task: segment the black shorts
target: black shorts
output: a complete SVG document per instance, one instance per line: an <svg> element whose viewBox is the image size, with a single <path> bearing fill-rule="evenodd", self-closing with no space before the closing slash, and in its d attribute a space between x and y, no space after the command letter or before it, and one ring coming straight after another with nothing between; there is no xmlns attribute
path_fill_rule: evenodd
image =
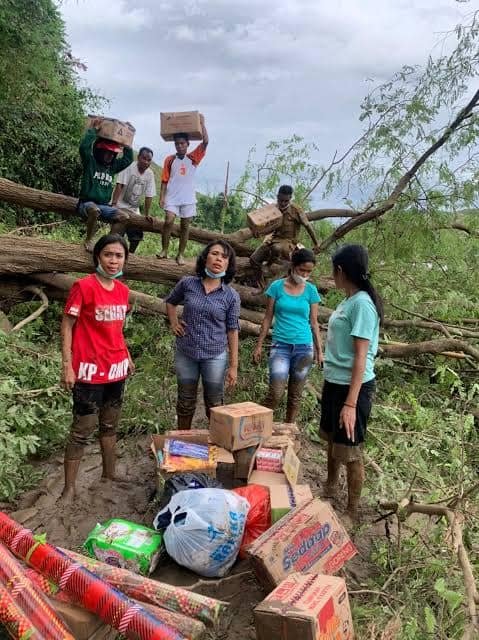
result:
<svg viewBox="0 0 479 640"><path fill-rule="evenodd" d="M361 445L364 441L366 436L367 422L370 415L375 392L375 379L365 383L361 386L357 401L354 441L348 440L345 428L340 428L339 421L340 414L348 395L349 389L349 385L341 385L332 383L325 381L323 386L321 404L321 410L320 429L323 436L334 444L353 447Z"/></svg>
<svg viewBox="0 0 479 640"><path fill-rule="evenodd" d="M100 384L92 384L76 382L73 388L73 414L79 416L83 416L95 414L99 414L100 410L105 407L110 406L121 408L123 399L125 380L115 382Z"/></svg>

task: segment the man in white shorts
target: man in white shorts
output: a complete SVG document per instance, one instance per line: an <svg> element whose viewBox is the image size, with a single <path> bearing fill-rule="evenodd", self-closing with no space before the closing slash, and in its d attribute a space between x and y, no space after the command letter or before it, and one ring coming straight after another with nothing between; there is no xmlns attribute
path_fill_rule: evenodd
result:
<svg viewBox="0 0 479 640"><path fill-rule="evenodd" d="M160 207L165 209L165 220L162 237L162 252L158 254L158 258L167 258L170 238L176 215L180 217L180 230L179 247L176 262L180 265L185 265L184 254L189 234L189 227L191 220L196 215L196 194L194 178L197 167L205 155L208 142L208 136L203 116L201 115L202 134L203 140L191 153L187 153L189 142L188 134L182 133L175 134L174 139L176 154L168 156L164 161L160 197Z"/></svg>
<svg viewBox="0 0 479 640"><path fill-rule="evenodd" d="M142 147L138 154L137 162L129 165L126 169L119 173L116 179L116 185L112 197L111 206L128 213L130 220L136 216L141 215L139 208L140 200L144 195L144 214L147 219L152 220L149 214L153 198L156 194L155 176L150 166L153 156L153 151L147 147ZM139 229L128 227L125 232L129 240L129 252L134 253L143 237L143 232ZM112 233L124 234L125 228L122 222L112 224Z"/></svg>

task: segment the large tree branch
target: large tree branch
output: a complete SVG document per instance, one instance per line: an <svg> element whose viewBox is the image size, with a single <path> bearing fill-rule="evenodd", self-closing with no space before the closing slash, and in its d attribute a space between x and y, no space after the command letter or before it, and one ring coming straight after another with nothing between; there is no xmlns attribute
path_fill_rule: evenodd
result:
<svg viewBox="0 0 479 640"><path fill-rule="evenodd" d="M388 197L383 203L376 207L369 208L365 211L355 216L335 229L333 233L321 243L320 248L324 250L356 228L372 220L379 218L394 207L397 203L401 195L411 180L430 157L448 141L451 136L472 114L473 110L479 102L479 89L473 96L469 102L457 115L443 133L418 159L401 177Z"/></svg>
<svg viewBox="0 0 479 640"><path fill-rule="evenodd" d="M463 574L469 622L462 636L463 640L472 640L479 632L479 617L477 607L479 600L479 594L475 581L472 566L463 542L463 532L461 523L457 513L446 506L423 504L410 501L405 504L394 502L380 502L381 508L387 511L393 511L398 514L398 518L405 519L414 513L423 514L429 516L438 516L447 518L449 526L451 538L451 545L457 556L458 562Z"/></svg>

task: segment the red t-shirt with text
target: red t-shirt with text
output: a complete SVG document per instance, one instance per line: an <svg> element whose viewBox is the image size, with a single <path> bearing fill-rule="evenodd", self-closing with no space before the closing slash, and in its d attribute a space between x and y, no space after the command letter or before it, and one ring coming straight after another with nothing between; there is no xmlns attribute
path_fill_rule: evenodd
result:
<svg viewBox="0 0 479 640"><path fill-rule="evenodd" d="M128 308L129 288L119 281L114 281L113 289L109 291L102 286L94 273L75 282L71 289L64 310L65 314L78 318L73 327L72 344L72 366L78 382L97 384L115 382L126 378L128 374L128 352L123 333L123 328Z"/></svg>

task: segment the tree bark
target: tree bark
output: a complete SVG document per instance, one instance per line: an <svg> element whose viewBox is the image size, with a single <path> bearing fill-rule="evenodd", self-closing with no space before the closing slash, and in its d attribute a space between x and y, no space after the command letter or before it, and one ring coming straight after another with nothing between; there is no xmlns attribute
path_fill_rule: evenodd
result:
<svg viewBox="0 0 479 640"><path fill-rule="evenodd" d="M0 284L0 299L6 299L8 308L20 302L33 299L31 288L32 283L40 284L46 296L50 299L62 301L66 300L71 287L77 278L70 275L55 273L38 273L28 276L24 280L13 279L3 280ZM147 315L155 315L159 314L166 317L166 303L160 298L130 289L129 302L137 312ZM263 317L263 313L241 309L240 318L240 331L245 335L259 335L261 321ZM0 320L3 316L5 321L9 322L7 317L0 311ZM178 306L180 314L183 307Z"/></svg>
<svg viewBox="0 0 479 640"><path fill-rule="evenodd" d="M26 237L4 236L0 253L0 273L11 276L50 272L73 272L88 273L94 271L92 257L79 245L47 240L42 238ZM195 260L188 260L186 265L180 266L173 261L133 255L129 258L125 271L128 280L134 280L165 284L175 284L181 277L195 273ZM264 306L265 302L264 296L255 289L237 284L232 284L240 295L243 304L251 306ZM320 278L318 284L320 290L328 290L333 284L331 278ZM238 275L250 265L247 258L237 259Z"/></svg>
<svg viewBox="0 0 479 640"><path fill-rule="evenodd" d="M48 192L27 187L4 178L0 178L0 200L12 204L41 211L53 211L67 217L75 215L78 199L70 196ZM222 234L218 232L207 230L191 226L190 231L190 239L205 244L213 240L223 239L229 242L233 247L238 256L248 256L254 251L243 243L253 237L249 229L241 229L231 234ZM126 227L133 226L144 231L161 234L163 229L163 221L157 218L150 222L146 218L136 219L134 224L126 223ZM172 235L179 237L179 225L174 225Z"/></svg>

